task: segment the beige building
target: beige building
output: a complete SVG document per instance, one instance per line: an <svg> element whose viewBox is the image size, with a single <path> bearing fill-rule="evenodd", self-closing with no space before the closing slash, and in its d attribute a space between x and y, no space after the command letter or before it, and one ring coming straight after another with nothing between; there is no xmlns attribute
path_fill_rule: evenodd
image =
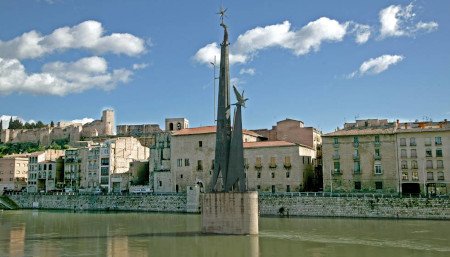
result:
<svg viewBox="0 0 450 257"><path fill-rule="evenodd" d="M31 153L28 158L28 181L27 192L31 193L42 192L40 191L47 192L52 191L58 189L62 189L63 185L62 174L63 163L61 157L64 156L65 152L64 150L53 150L49 149L49 150L39 152Z"/></svg>
<svg viewBox="0 0 450 257"><path fill-rule="evenodd" d="M354 123L346 123L343 129L323 135L323 175L325 191L344 192L371 192L434 195L448 194L450 155L450 126L446 120L439 122L390 122L386 120L371 119L367 120L358 120Z"/></svg>
<svg viewBox="0 0 450 257"><path fill-rule="evenodd" d="M213 169L213 162L215 154L216 130L215 126L207 126L176 131L169 135L161 136L157 142L159 146L152 148L152 152L160 153L159 157L151 155L150 164L150 182L156 192L179 192L198 184L203 191L208 191ZM303 189L303 172L307 165L313 165L316 151L310 147L283 141L257 141L263 139L260 135L252 131L243 130L245 169L247 180L247 185L250 190L270 191L274 192L297 191Z"/></svg>
<svg viewBox="0 0 450 257"><path fill-rule="evenodd" d="M13 154L15 155L10 155L0 158L0 191L7 190L12 190L19 191L26 187L27 183L28 165L28 154Z"/></svg>
<svg viewBox="0 0 450 257"><path fill-rule="evenodd" d="M420 193L430 195L443 195L450 194L450 124L445 120L441 122L410 122L397 124L397 156L400 173L400 181L401 185L400 190L403 194L416 194Z"/></svg>
<svg viewBox="0 0 450 257"><path fill-rule="evenodd" d="M370 119L372 120L358 120L354 123L345 123L343 129L323 135L322 151L324 191L341 192L398 192L399 186L396 152L396 137L395 133L396 123L390 123L386 120Z"/></svg>
<svg viewBox="0 0 450 257"><path fill-rule="evenodd" d="M76 149L70 149L66 150L65 163L65 171L64 178L66 183L66 187L70 188L75 191L80 189L83 191L92 191L100 188L108 192L124 190L122 184L128 184L128 177L126 182L122 181L124 177L115 174L127 173L130 169L130 163L137 161L148 161L149 155L149 148L142 146L137 138L129 137L119 137L104 141L103 143L89 145L89 146Z"/></svg>

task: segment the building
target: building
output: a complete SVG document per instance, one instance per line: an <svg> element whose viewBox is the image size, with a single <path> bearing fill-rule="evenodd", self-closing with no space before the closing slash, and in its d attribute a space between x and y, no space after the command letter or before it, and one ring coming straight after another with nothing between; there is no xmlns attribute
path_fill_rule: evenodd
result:
<svg viewBox="0 0 450 257"><path fill-rule="evenodd" d="M118 125L116 130L117 132L117 136L124 137L129 137L131 136L136 138L140 141L143 146L149 147L154 144L155 136L157 134L161 132L162 132L158 124L144 124L140 125Z"/></svg>
<svg viewBox="0 0 450 257"><path fill-rule="evenodd" d="M49 150L39 152L31 153L28 158L28 181L27 192L31 193L42 192L47 192L57 190L62 190L64 185L63 174L63 161L61 157L64 156L65 152L64 150L53 150L49 149Z"/></svg>
<svg viewBox="0 0 450 257"><path fill-rule="evenodd" d="M439 122L407 122L403 123L397 122L397 155L398 165L400 172L400 191L404 194L411 194L444 195L450 193L450 125L447 120Z"/></svg>
<svg viewBox="0 0 450 257"><path fill-rule="evenodd" d="M187 119L183 118L168 118L166 119L165 120L165 131L176 131L184 129L189 128L189 122Z"/></svg>
<svg viewBox="0 0 450 257"><path fill-rule="evenodd" d="M150 184L156 192L176 192L185 191L190 186L198 185L202 191L208 191L213 169L215 152L216 134L215 126L202 127L182 129L168 134L161 135L151 149L150 167ZM305 169L312 167L315 160L316 151L310 147L283 141L258 141L265 138L252 131L243 130L245 168L248 189L272 192L300 191L304 186L303 174Z"/></svg>
<svg viewBox="0 0 450 257"><path fill-rule="evenodd" d="M446 120L439 122L389 122L385 119L381 120L374 119L358 120L354 123L345 123L343 129L323 135L323 176L326 191L343 192L369 192L435 195L448 194L450 155L450 126Z"/></svg>
<svg viewBox="0 0 450 257"><path fill-rule="evenodd" d="M123 180L124 176L115 175L129 172L130 168L130 163L137 161L148 161L149 155L149 149L141 145L137 138L130 137L119 137L110 139L98 144L94 144L76 149L70 149L66 150L64 173L64 179L67 187L73 190L92 191L97 189L101 189L107 192L126 190L120 185L128 184L128 177L126 184Z"/></svg>
<svg viewBox="0 0 450 257"><path fill-rule="evenodd" d="M28 154L13 154L15 155L10 155L0 158L0 191L9 190L19 191L26 187L27 183L28 165Z"/></svg>
<svg viewBox="0 0 450 257"><path fill-rule="evenodd" d="M95 120L89 123L84 124L73 122L60 121L55 127L48 126L44 128L34 129L0 129L0 142L5 143L11 143L32 142L47 146L58 140L64 140L68 142L73 142L78 141L82 138L85 138L101 136L110 136L114 135L114 110L107 109L102 111L102 116L100 120Z"/></svg>

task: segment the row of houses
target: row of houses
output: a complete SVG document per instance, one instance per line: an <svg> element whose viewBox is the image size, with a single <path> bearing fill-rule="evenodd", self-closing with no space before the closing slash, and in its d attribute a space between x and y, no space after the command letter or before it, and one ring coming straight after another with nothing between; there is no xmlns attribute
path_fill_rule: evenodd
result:
<svg viewBox="0 0 450 257"><path fill-rule="evenodd" d="M266 192L321 191L334 192L371 192L438 195L449 194L450 140L450 126L446 120L439 122L392 122L377 119L359 120L353 123L345 123L341 129L325 134L312 127L305 127L302 121L288 119L277 122L271 129L243 130L245 169L248 189ZM0 159L0 188L15 189L26 187L29 192L45 192L57 190L118 192L129 190L132 185L140 185L156 192L183 192L196 185L203 191L208 191L213 169L216 127L212 126L189 128L189 123L185 118L166 119L164 131L154 124L134 125L121 125L117 127L118 135L114 138L100 138L98 142L86 141L75 142L72 148L64 151L52 150L25 155L8 156Z"/></svg>

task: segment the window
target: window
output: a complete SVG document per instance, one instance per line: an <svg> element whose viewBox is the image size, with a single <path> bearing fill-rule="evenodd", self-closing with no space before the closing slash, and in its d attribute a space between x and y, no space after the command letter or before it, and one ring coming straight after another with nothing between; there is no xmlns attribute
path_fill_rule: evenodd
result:
<svg viewBox="0 0 450 257"><path fill-rule="evenodd" d="M433 173L434 172L427 172L427 180L430 181L434 180Z"/></svg>
<svg viewBox="0 0 450 257"><path fill-rule="evenodd" d="M259 185L257 185L257 190L260 190L261 188L261 186Z"/></svg>
<svg viewBox="0 0 450 257"><path fill-rule="evenodd" d="M180 174L180 178L183 179L183 174Z"/></svg>
<svg viewBox="0 0 450 257"><path fill-rule="evenodd" d="M290 192L291 191L290 186L291 185L287 185L286 188L286 192Z"/></svg>
<svg viewBox="0 0 450 257"><path fill-rule="evenodd" d="M400 146L406 146L406 138L400 138Z"/></svg>
<svg viewBox="0 0 450 257"><path fill-rule="evenodd" d="M177 129L180 130L181 130L182 127L180 122L178 122L177 125Z"/></svg>
<svg viewBox="0 0 450 257"><path fill-rule="evenodd" d="M284 159L284 168L286 169L290 169L291 167L291 161L290 156L286 156Z"/></svg>
<svg viewBox="0 0 450 257"><path fill-rule="evenodd" d="M425 144L426 146L430 146L431 144L431 138L426 138L425 140Z"/></svg>
<svg viewBox="0 0 450 257"><path fill-rule="evenodd" d="M102 185L108 185L109 183L109 178L107 177L101 177L101 181L100 181Z"/></svg>
<svg viewBox="0 0 450 257"><path fill-rule="evenodd" d="M379 135L375 135L375 142L378 143L380 142L380 136Z"/></svg>
<svg viewBox="0 0 450 257"><path fill-rule="evenodd" d="M197 165L197 169L198 171L202 171L203 169L203 167L202 160L198 160Z"/></svg>
<svg viewBox="0 0 450 257"><path fill-rule="evenodd" d="M211 164L211 170L214 170L215 161L216 160L212 159ZM246 165L245 168L248 169L247 159L245 157L244 160L244 165Z"/></svg>
<svg viewBox="0 0 450 257"><path fill-rule="evenodd" d="M185 166L190 166L190 163L188 158L186 158L185 161Z"/></svg>
<svg viewBox="0 0 450 257"><path fill-rule="evenodd" d="M402 172L402 180L404 181L408 181L409 180L408 176L408 172Z"/></svg>
<svg viewBox="0 0 450 257"><path fill-rule="evenodd" d="M353 143L356 148L359 144L359 140L358 136L354 136L353 139Z"/></svg>
<svg viewBox="0 0 450 257"><path fill-rule="evenodd" d="M417 161L413 160L412 162L411 160L411 168L414 169L418 169L418 165Z"/></svg>
<svg viewBox="0 0 450 257"><path fill-rule="evenodd" d="M401 149L401 158L407 158L407 150L405 149Z"/></svg>
<svg viewBox="0 0 450 257"><path fill-rule="evenodd" d="M354 163L354 167L353 169L355 174L360 173L360 163L359 161L355 161Z"/></svg>
<svg viewBox="0 0 450 257"><path fill-rule="evenodd" d="M286 178L290 178L290 172L288 172L290 171L286 172Z"/></svg>
<svg viewBox="0 0 450 257"><path fill-rule="evenodd" d="M431 160L427 160L426 163L426 168L428 169L432 169L433 167L433 161Z"/></svg>
<svg viewBox="0 0 450 257"><path fill-rule="evenodd" d="M169 123L169 130L172 131L173 131L174 127L173 123Z"/></svg>
<svg viewBox="0 0 450 257"><path fill-rule="evenodd" d="M379 163L375 163L374 168L375 174L382 174L382 168L381 163L377 162Z"/></svg>
<svg viewBox="0 0 450 257"><path fill-rule="evenodd" d="M437 172L437 180L441 180L440 181L444 180L444 172L440 171L441 172Z"/></svg>
<svg viewBox="0 0 450 257"><path fill-rule="evenodd" d="M380 150L381 149L376 148L375 151L375 158L378 159L381 157Z"/></svg>
<svg viewBox="0 0 450 257"><path fill-rule="evenodd" d="M104 166L109 165L109 158L101 158L101 165L106 165Z"/></svg>
<svg viewBox="0 0 450 257"><path fill-rule="evenodd" d="M272 190L272 193L275 193L276 191L275 185L273 185L271 186Z"/></svg>
<svg viewBox="0 0 450 257"><path fill-rule="evenodd" d="M337 148L335 151L334 149L333 159L339 159L340 158L339 154L339 150ZM304 156L303 158L303 164L304 162Z"/></svg>
<svg viewBox="0 0 450 257"><path fill-rule="evenodd" d="M177 167L182 167L182 161L184 160L180 159L177 159Z"/></svg>
<svg viewBox="0 0 450 257"><path fill-rule="evenodd" d="M109 174L109 168L107 167L102 167L101 170L101 175L104 176L108 176Z"/></svg>
<svg viewBox="0 0 450 257"><path fill-rule="evenodd" d="M159 187L162 187L162 181L159 181Z"/></svg>
<svg viewBox="0 0 450 257"><path fill-rule="evenodd" d="M255 163L255 167L256 169L260 169L262 167L261 162L261 157L256 157Z"/></svg>
<svg viewBox="0 0 450 257"><path fill-rule="evenodd" d="M335 145L339 144L339 139L336 137L333 138L333 142Z"/></svg>
<svg viewBox="0 0 450 257"><path fill-rule="evenodd" d="M202 141L199 141L198 144L200 148L201 148L203 144L202 145Z"/></svg>
<svg viewBox="0 0 450 257"><path fill-rule="evenodd" d="M275 178L275 173L273 171L271 174L272 179L273 178Z"/></svg>
<svg viewBox="0 0 450 257"><path fill-rule="evenodd" d="M408 169L408 166L407 161L401 161L401 168L404 169Z"/></svg>
<svg viewBox="0 0 450 257"><path fill-rule="evenodd" d="M444 168L443 161L444 160L437 160L437 168Z"/></svg>
<svg viewBox="0 0 450 257"><path fill-rule="evenodd" d="M261 178L261 172L257 172L257 178Z"/></svg>
<svg viewBox="0 0 450 257"><path fill-rule="evenodd" d="M270 160L269 168L276 168L277 166L276 161L276 157L271 157Z"/></svg>
<svg viewBox="0 0 450 257"><path fill-rule="evenodd" d="M442 145L442 142L441 137L435 137L435 145Z"/></svg>
<svg viewBox="0 0 450 257"><path fill-rule="evenodd" d="M336 173L340 173L341 172L340 167L340 162L334 162L334 172Z"/></svg>
<svg viewBox="0 0 450 257"><path fill-rule="evenodd" d="M411 156L409 157L413 158L417 158L417 150L415 149L411 149L411 154L410 152Z"/></svg>
<svg viewBox="0 0 450 257"><path fill-rule="evenodd" d="M443 156L442 149L436 149L436 157L442 157Z"/></svg>
<svg viewBox="0 0 450 257"><path fill-rule="evenodd" d="M432 150L430 149L426 149L426 157L432 157Z"/></svg>
<svg viewBox="0 0 450 257"><path fill-rule="evenodd" d="M410 146L416 146L416 142L414 137L410 138Z"/></svg>
<svg viewBox="0 0 450 257"><path fill-rule="evenodd" d="M359 181L355 181L354 184L354 189L357 190L361 190L361 182Z"/></svg>
<svg viewBox="0 0 450 257"><path fill-rule="evenodd" d="M413 171L412 174L412 180L414 181L418 181L419 180L419 176L417 171Z"/></svg>
<svg viewBox="0 0 450 257"><path fill-rule="evenodd" d="M353 157L354 159L358 159L359 157L359 151L356 147L354 150Z"/></svg>
<svg viewBox="0 0 450 257"><path fill-rule="evenodd" d="M375 189L380 190L384 189L383 188L383 182L379 181L380 182L375 182Z"/></svg>

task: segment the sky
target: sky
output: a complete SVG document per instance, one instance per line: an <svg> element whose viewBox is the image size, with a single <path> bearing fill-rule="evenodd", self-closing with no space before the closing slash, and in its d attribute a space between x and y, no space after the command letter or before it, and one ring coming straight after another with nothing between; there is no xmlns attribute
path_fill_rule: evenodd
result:
<svg viewBox="0 0 450 257"><path fill-rule="evenodd" d="M193 1L45 0L0 0L0 117L17 116L27 120L41 120L45 122L64 120L99 119L103 108L114 108L116 115L116 124L159 123L163 129L165 118L186 117L192 127L214 124L214 72L211 63L215 59L219 63L219 46L223 33L217 13L221 5L228 8L225 20L229 28L230 44L231 80L249 99L243 113L243 126L248 129L269 128L285 118L297 119L324 132L330 132L347 122L367 118L383 118L406 121L430 119L439 120L450 117L450 15L450 0L385 1L324 1L282 1L260 0L238 1Z"/></svg>

